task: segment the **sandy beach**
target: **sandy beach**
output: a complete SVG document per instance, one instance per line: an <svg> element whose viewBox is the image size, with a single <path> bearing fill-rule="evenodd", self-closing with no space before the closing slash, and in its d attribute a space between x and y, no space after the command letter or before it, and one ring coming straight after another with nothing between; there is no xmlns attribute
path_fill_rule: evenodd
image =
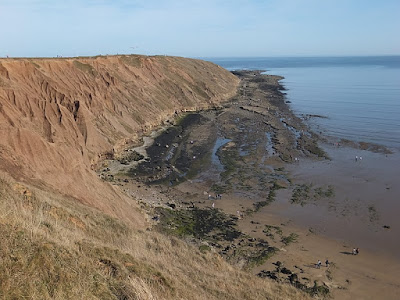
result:
<svg viewBox="0 0 400 300"><path fill-rule="evenodd" d="M295 181L299 181L317 185L333 185L335 190L335 196L325 201L312 201L304 208L291 205L285 199L285 194L278 198L269 208L276 213L294 220L298 223L310 227L321 233L347 242L383 255L392 256L400 261L398 250L400 246L399 234L400 222L398 215L400 209L398 199L400 188L398 184L400 173L396 166L400 161L399 152L388 155L355 149L331 147L325 149L332 160L321 162L304 161L297 165L292 165L289 169ZM362 156L362 160L355 161L355 155Z"/></svg>
<svg viewBox="0 0 400 300"><path fill-rule="evenodd" d="M304 273L324 281L332 288L334 299L397 299L400 295L400 257L398 252L399 246L399 226L397 197L400 193L399 187L396 183L399 177L398 170L394 167L399 161L398 153L387 156L383 154L346 148L330 147L324 148L332 160L318 162L306 160L288 168L295 182L319 185L332 184L335 188L335 196L329 199L311 201L303 206L290 204L289 190L282 190L278 193L277 200L261 210L257 219L260 223L269 222L273 225L286 224L284 229L295 232L299 235L299 242L279 253L276 258L291 266L302 266ZM327 259L334 263L334 267L317 269L312 265L319 259L323 262ZM362 253L356 256L351 254L353 247L360 247ZM254 226L249 222L245 222L244 228L253 232ZM362 162L355 160L355 153L363 157ZM389 230L383 227L390 226Z"/></svg>
<svg viewBox="0 0 400 300"><path fill-rule="evenodd" d="M326 139L311 132L303 121L292 113L286 103L278 77L263 75L258 72L244 72L237 74L243 80L237 96L225 105L214 110L199 112L156 137L147 150L148 155L136 168L137 162L122 165L115 161L104 161L100 176L107 177L111 171L115 176L115 184L141 203L147 210L155 227L162 218L156 211L157 206L175 210L190 210L194 207L207 210L217 210L233 216L242 235L236 240L208 240L204 238L198 241L225 257L234 264L255 274L270 274L281 282L289 282L289 275L294 274L299 285L311 287L316 284L329 289L329 295L336 299L399 299L400 292L399 220L397 216L399 209L398 196L400 192L398 166L400 161L399 153L387 154L380 148L369 147L379 152L363 150L356 144L350 146L337 146L337 142ZM252 241L274 250L274 254L251 265L251 248L260 249L247 241ZM276 269L278 261L289 271L285 275ZM351 255L354 247L360 248L360 255ZM319 259L322 263L321 269L314 266ZM112 166L108 173L104 171L104 166ZM327 258L330 262L329 267L324 266ZM247 253L241 257L238 252Z"/></svg>

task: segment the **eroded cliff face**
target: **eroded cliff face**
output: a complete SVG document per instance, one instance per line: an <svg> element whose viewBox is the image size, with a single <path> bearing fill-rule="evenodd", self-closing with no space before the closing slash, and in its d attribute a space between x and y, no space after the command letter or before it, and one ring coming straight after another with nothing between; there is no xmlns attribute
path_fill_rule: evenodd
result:
<svg viewBox="0 0 400 300"><path fill-rule="evenodd" d="M109 185L100 181L92 168L103 154L121 149L125 144L136 140L142 135L172 116L182 111L211 107L229 99L236 93L238 79L226 70L211 63L192 59L159 56L155 57L137 56L113 56L109 57L53 59L0 59L0 169L8 173L18 180L27 182L57 191L112 214L129 218L130 202L117 192Z"/></svg>

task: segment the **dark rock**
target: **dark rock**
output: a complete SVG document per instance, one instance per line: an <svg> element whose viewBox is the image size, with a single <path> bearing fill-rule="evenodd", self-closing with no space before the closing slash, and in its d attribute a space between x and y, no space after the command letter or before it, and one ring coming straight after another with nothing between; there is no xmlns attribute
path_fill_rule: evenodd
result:
<svg viewBox="0 0 400 300"><path fill-rule="evenodd" d="M167 207L168 206L173 209L177 208L176 207L176 204L172 203L167 203Z"/></svg>
<svg viewBox="0 0 400 300"><path fill-rule="evenodd" d="M277 280L278 278L275 272L268 271L264 270L261 271L256 275L262 278L270 278L274 280Z"/></svg>
<svg viewBox="0 0 400 300"><path fill-rule="evenodd" d="M255 246L260 247L268 247L268 243L262 242L259 243Z"/></svg>
<svg viewBox="0 0 400 300"><path fill-rule="evenodd" d="M279 267L282 266L282 262L278 261L274 263L273 264Z"/></svg>
<svg viewBox="0 0 400 300"><path fill-rule="evenodd" d="M289 281L292 283L296 282L297 280L298 282L298 278L297 274L294 274L294 273L289 276Z"/></svg>

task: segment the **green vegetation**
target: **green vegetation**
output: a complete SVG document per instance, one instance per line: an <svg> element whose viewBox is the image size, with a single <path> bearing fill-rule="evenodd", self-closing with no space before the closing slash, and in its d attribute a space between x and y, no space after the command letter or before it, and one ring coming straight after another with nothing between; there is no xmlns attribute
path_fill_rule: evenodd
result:
<svg viewBox="0 0 400 300"><path fill-rule="evenodd" d="M335 195L334 186L330 185L326 187L319 187L312 189L313 185L311 184L300 184L302 185L297 185L293 191L291 201L292 204L299 204L303 206L304 205L313 200L314 201L321 198L329 198L334 196Z"/></svg>
<svg viewBox="0 0 400 300"><path fill-rule="evenodd" d="M248 236L241 236L245 237L237 240L235 244L230 244L223 249L220 253L230 262L233 264L242 264L244 269L249 270L257 266L264 264L266 260L267 260L280 250L270 246L265 240L261 239L252 238Z"/></svg>
<svg viewBox="0 0 400 300"><path fill-rule="evenodd" d="M288 236L286 236L282 237L281 242L287 246L288 245L292 243L297 241L298 235L299 234L292 233Z"/></svg>
<svg viewBox="0 0 400 300"><path fill-rule="evenodd" d="M318 145L315 135L313 140L309 139L306 135L304 135L298 139L298 143L307 151L312 154L317 156L318 157L322 158L329 159L329 157L325 151L321 148Z"/></svg>
<svg viewBox="0 0 400 300"><path fill-rule="evenodd" d="M276 190L285 188L283 187L277 183L276 179L273 183L272 187L271 187L267 196L266 200L257 202L253 204L254 208L253 212L257 212L258 211L263 207L268 205L274 201L275 201L276 194Z"/></svg>
<svg viewBox="0 0 400 300"><path fill-rule="evenodd" d="M211 249L211 247L207 245L200 245L199 248L200 252L204 253L210 251Z"/></svg>
<svg viewBox="0 0 400 300"><path fill-rule="evenodd" d="M323 189L323 187L319 187L314 189L315 194L319 196L320 197L327 197L325 198L333 197L335 195L334 188L332 185L328 185L327 189Z"/></svg>
<svg viewBox="0 0 400 300"><path fill-rule="evenodd" d="M241 236L241 232L236 229L237 218L229 216L216 209L202 209L196 208L189 210L172 210L159 207L155 211L161 215L161 221L158 225L158 229L162 232L164 232L182 237L187 236L192 236L199 239L205 239L217 241L222 240L232 241Z"/></svg>
<svg viewBox="0 0 400 300"><path fill-rule="evenodd" d="M254 254L255 255L249 257L248 260L247 265L247 269L250 269L263 264L277 252L279 251L277 248L273 247L268 247L267 249L263 249L260 253Z"/></svg>
<svg viewBox="0 0 400 300"><path fill-rule="evenodd" d="M297 185L295 189L293 191L291 201L292 204L299 204L303 206L310 197L310 192L312 185L312 184L306 185L308 184L300 184L302 185Z"/></svg>
<svg viewBox="0 0 400 300"><path fill-rule="evenodd" d="M269 225L265 225L265 230L264 228L263 233L267 236L272 238L273 239L275 238L274 234L276 234L280 236L282 236L283 233L281 227L277 226Z"/></svg>
<svg viewBox="0 0 400 300"><path fill-rule="evenodd" d="M318 285L317 281L314 281L314 285L312 288L308 288L307 291L311 296L320 296L324 297L328 296L328 295L330 291L328 287L324 284L322 285Z"/></svg>
<svg viewBox="0 0 400 300"><path fill-rule="evenodd" d="M178 211L162 208L157 208L156 211L160 216L160 222L157 226L158 230L162 232L180 237L192 237L196 239L201 243L207 241L209 245L201 244L199 247L200 252L205 253L210 251L212 245L219 249L219 253L224 256L227 260L234 264L241 262L246 269L250 269L263 263L277 252L277 248L269 246L267 242L261 239L257 239L246 236L236 229L237 218L226 215L220 211L215 209L202 209L196 208L189 210L182 210Z"/></svg>
<svg viewBox="0 0 400 300"><path fill-rule="evenodd" d="M221 162L221 163L224 167L224 171L220 174L222 182L228 180L230 175L231 175L237 170L239 166L239 162L241 159L237 151L234 147L221 147L217 152L217 156L218 156Z"/></svg>
<svg viewBox="0 0 400 300"><path fill-rule="evenodd" d="M143 159L144 157L143 155L138 153L139 152L133 151L129 151L125 153L117 160L122 164L128 164L132 161L138 161Z"/></svg>
<svg viewBox="0 0 400 300"><path fill-rule="evenodd" d="M328 157L325 151L316 144L318 143L314 143L312 144L307 144L309 145L305 147L309 152L322 158L328 158Z"/></svg>

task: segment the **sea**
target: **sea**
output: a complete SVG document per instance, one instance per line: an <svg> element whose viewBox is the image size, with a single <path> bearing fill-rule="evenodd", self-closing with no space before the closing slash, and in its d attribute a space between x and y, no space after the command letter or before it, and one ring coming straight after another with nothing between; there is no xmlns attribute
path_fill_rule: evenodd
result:
<svg viewBox="0 0 400 300"><path fill-rule="evenodd" d="M229 70L264 70L267 74L284 76L280 83L285 87L286 100L293 111L301 117L307 115L319 115L324 117L313 117L306 120L312 130L317 130L325 136L374 143L388 147L393 153L389 155L348 147L336 147L332 142L323 145L331 160L301 162L284 167L290 171L293 182L323 186L334 185L335 195L329 201L310 204L304 207L290 203L291 193L290 189L283 189L277 192L276 200L268 206L268 213L288 219L303 228L311 228L324 235L336 239L342 244L357 245L363 249L395 258L399 262L400 233L399 203L400 187L399 183L400 173L399 167L400 159L400 56L373 56L368 57L284 57L262 58L206 58Z"/></svg>
<svg viewBox="0 0 400 300"><path fill-rule="evenodd" d="M286 99L294 112L299 116L312 115L322 116L309 118L308 122L313 129L333 137L379 144L400 151L400 56L365 56L363 57L275 57L253 58L202 58L219 65L231 71L236 70L263 70L267 74L284 76L281 83L286 89Z"/></svg>

